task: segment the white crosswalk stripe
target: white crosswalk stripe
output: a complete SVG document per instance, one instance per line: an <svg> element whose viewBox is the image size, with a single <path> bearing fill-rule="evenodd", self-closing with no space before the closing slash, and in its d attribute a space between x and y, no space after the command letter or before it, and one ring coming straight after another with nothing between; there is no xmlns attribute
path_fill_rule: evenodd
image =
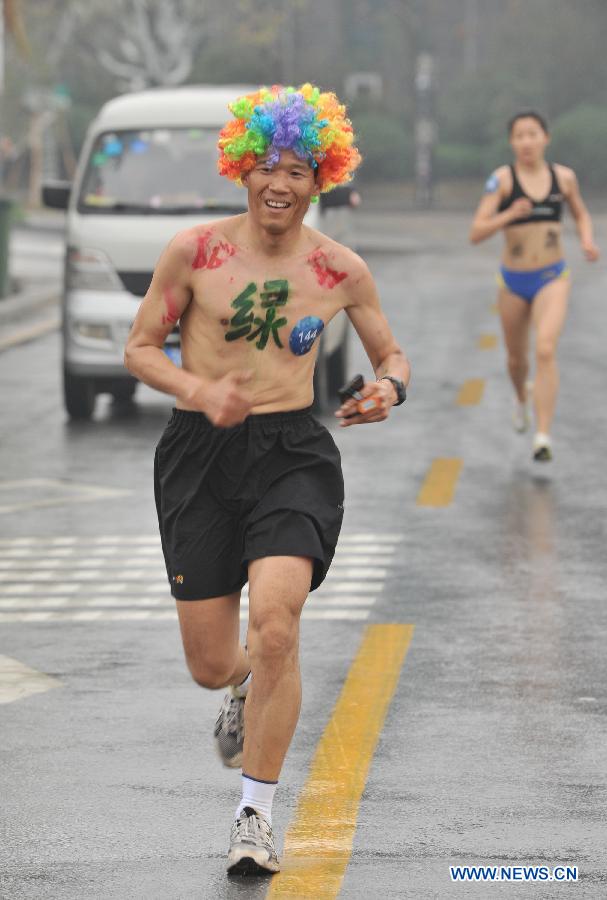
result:
<svg viewBox="0 0 607 900"><path fill-rule="evenodd" d="M28 556L7 557L0 552L0 570L7 571L14 570L19 571L19 567L25 559L27 563L27 570L54 569L67 569L72 570L96 568L100 563L100 558L97 554L92 558L71 559L63 557L56 558L48 555L32 558ZM371 555L359 556L336 556L333 565L337 567L374 565L379 562L391 562L393 553L384 552ZM155 549L153 562L163 568L162 558ZM133 562L133 557L123 557L122 566ZM144 560L136 559L137 563L141 564ZM114 557L108 561L114 562Z"/></svg>
<svg viewBox="0 0 607 900"><path fill-rule="evenodd" d="M170 594L159 538L155 536L103 536L86 537L29 537L0 539L0 623L33 622L73 622L138 620L157 621L176 619L175 603ZM306 602L302 618L313 620L366 620L382 589L389 570L397 555L401 535L372 533L353 533L342 536L330 571L324 583ZM248 585L244 586L241 599L241 619L248 616Z"/></svg>
<svg viewBox="0 0 607 900"><path fill-rule="evenodd" d="M54 546L77 545L81 546L105 544L110 545L114 544L123 546L132 545L151 545L160 547L160 539L156 536L150 535L146 536L119 536L43 537L0 538L0 547L15 547L31 545L45 545ZM385 545L391 544L395 545L401 542L403 536L392 533L386 534L372 533L374 534L361 534L341 535L339 541L340 546L358 545L368 543L380 542Z"/></svg>
<svg viewBox="0 0 607 900"><path fill-rule="evenodd" d="M145 620L149 621L176 620L177 615L174 609L160 611L150 610L114 610L110 611L96 610L84 610L72 613L66 613L62 611L7 613L0 613L0 624L5 624L21 622L46 622L69 621L73 622L96 621ZM312 620L366 620L370 613L366 610L353 610L349 609L329 610L312 610L304 609L301 619ZM247 615L241 612L241 619L246 621Z"/></svg>

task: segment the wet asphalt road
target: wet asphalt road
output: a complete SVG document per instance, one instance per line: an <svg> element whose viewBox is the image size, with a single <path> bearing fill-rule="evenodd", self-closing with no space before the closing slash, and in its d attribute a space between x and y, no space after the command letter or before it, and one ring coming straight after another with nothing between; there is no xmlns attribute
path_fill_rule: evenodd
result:
<svg viewBox="0 0 607 900"><path fill-rule="evenodd" d="M344 541L329 590L309 611L335 611L344 618L306 618L302 624L303 712L276 798L274 823L280 844L314 752L368 623L411 622L416 628L362 797L353 851L340 896L346 898L607 897L606 801L607 797L607 706L604 449L607 445L604 350L607 283L606 262L585 266L572 239L568 245L575 281L570 318L561 346L562 392L554 434L556 462L541 467L530 460L530 437L513 434L502 348L478 350L478 337L498 333L493 280L498 243L475 249L465 246L465 218L438 215L369 220L377 249L399 229L405 253L377 252L368 257L395 333L413 359L414 379L407 404L383 425L339 431L327 417L342 452L347 490ZM223 863L240 780L216 762L209 737L221 695L198 690L186 675L175 621L163 589L151 486L153 450L171 402L144 388L134 411L102 403L92 424L66 424L59 390L59 339L56 333L0 353L2 428L0 492L1 653L61 681L60 687L0 706L2 724L0 898L102 898L261 898L265 885L226 882ZM578 884L451 884L449 865L577 864ZM416 505L419 489L434 458L460 458L463 465L452 504L436 509ZM480 404L462 408L455 401L463 382L484 379ZM361 348L353 342L352 371L368 371ZM599 219L598 238L607 253L607 219ZM362 573L352 578L352 546L357 548Z"/></svg>

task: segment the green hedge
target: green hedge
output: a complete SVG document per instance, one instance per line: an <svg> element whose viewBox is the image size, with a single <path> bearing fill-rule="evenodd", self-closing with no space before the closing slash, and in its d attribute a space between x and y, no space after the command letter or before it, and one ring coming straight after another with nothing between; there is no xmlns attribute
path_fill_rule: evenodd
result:
<svg viewBox="0 0 607 900"><path fill-rule="evenodd" d="M352 115L359 147L363 156L363 164L360 171L361 180L373 181L411 178L413 173L413 144L412 137L404 125L395 120L393 115L380 111L365 111Z"/></svg>
<svg viewBox="0 0 607 900"><path fill-rule="evenodd" d="M439 143L436 149L435 159L437 177L446 179L464 177L482 177L486 170L485 163L485 154L483 146L454 143Z"/></svg>
<svg viewBox="0 0 607 900"><path fill-rule="evenodd" d="M548 159L574 168L581 182L592 187L607 186L607 106L580 104L556 119L551 126L552 143L547 152ZM440 143L436 150L437 172L439 177L446 179L465 177L487 177L496 167L510 162L512 155L506 136L489 143Z"/></svg>
<svg viewBox="0 0 607 900"><path fill-rule="evenodd" d="M552 144L549 150L549 157L559 163L570 166L575 169L581 183L593 186L607 186L607 106L586 104L580 104L556 119L552 125Z"/></svg>

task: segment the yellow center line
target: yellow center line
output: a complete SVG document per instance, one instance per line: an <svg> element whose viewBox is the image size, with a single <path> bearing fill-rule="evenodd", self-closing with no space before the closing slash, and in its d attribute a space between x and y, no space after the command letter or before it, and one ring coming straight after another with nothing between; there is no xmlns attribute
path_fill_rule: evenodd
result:
<svg viewBox="0 0 607 900"><path fill-rule="evenodd" d="M365 786L370 765L413 633L413 625L384 624L368 626L331 718L317 747L308 778L301 793L295 818L287 832L280 874L274 877L266 897L314 898L319 900L338 896L351 854L361 796Z"/></svg>
<svg viewBox="0 0 607 900"><path fill-rule="evenodd" d="M497 347L497 336L493 334L482 334L478 339L477 345L478 349L486 350L493 349Z"/></svg>
<svg viewBox="0 0 607 900"><path fill-rule="evenodd" d="M470 379L463 384L458 394L456 403L461 406L476 405L480 403L483 395L485 384L485 379Z"/></svg>
<svg viewBox="0 0 607 900"><path fill-rule="evenodd" d="M447 506L452 502L456 486L463 464L462 460L457 458L438 458L433 461L420 490L417 499L417 505L437 507Z"/></svg>

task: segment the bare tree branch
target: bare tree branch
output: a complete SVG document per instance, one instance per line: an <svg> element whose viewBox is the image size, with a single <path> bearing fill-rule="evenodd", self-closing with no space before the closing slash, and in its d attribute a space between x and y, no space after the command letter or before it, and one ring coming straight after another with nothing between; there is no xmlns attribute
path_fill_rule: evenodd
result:
<svg viewBox="0 0 607 900"><path fill-rule="evenodd" d="M192 70L195 54L204 40L205 7L202 2L194 0L121 0L119 14L112 8L111 15L97 6L75 0L60 16L49 58L52 64L57 65L73 42L78 31L82 36L81 41L91 47L94 59L116 79L119 87L132 90L150 86L177 85L184 82ZM95 34L94 44L87 39L92 29Z"/></svg>

